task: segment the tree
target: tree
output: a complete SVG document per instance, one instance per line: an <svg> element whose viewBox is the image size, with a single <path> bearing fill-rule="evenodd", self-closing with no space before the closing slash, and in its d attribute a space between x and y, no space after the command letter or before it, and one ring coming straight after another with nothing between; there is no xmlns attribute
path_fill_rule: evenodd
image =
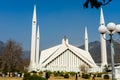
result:
<svg viewBox="0 0 120 80"><path fill-rule="evenodd" d="M91 8L95 8L94 7L98 9L99 8L102 6L106 5L112 1L113 0L104 0L100 1L96 0L86 0L84 4L83 5L84 8L88 8L89 2L91 7Z"/></svg>
<svg viewBox="0 0 120 80"><path fill-rule="evenodd" d="M21 64L23 64L22 57L22 48L20 44L15 42L16 41L10 40L9 39L7 43L6 43L2 53L2 70L5 71L14 72L15 71L19 71L25 68L22 67L25 67Z"/></svg>
<svg viewBox="0 0 120 80"><path fill-rule="evenodd" d="M2 59L0 54L0 63L1 65L2 63ZM0 65L0 70L1 72L1 67L3 66Z"/></svg>

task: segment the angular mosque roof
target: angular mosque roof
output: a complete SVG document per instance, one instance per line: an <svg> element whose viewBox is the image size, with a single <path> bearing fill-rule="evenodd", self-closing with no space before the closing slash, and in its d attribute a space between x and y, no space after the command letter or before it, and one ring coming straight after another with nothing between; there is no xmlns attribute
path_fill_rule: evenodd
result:
<svg viewBox="0 0 120 80"><path fill-rule="evenodd" d="M91 67L96 67L97 66L91 56L89 52L82 49L76 47L68 43L68 39L64 38L62 41L62 44L55 46L51 48L46 49L46 50L41 51L40 61L40 65L45 65L49 63L59 56L61 54L65 52L63 51L70 50L72 52L85 62Z"/></svg>

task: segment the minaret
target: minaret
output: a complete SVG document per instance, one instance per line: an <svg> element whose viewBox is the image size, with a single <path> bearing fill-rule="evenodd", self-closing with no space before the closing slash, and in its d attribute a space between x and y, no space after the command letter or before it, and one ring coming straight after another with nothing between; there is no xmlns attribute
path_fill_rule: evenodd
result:
<svg viewBox="0 0 120 80"><path fill-rule="evenodd" d="M32 30L31 43L31 51L30 64L30 70L29 68L30 71L35 70L35 63L36 65L35 60L36 46L36 26L37 22L36 17L36 5L34 5L34 9L32 21Z"/></svg>
<svg viewBox="0 0 120 80"><path fill-rule="evenodd" d="M37 30L37 34L36 47L36 66L38 66L39 62L39 47L40 43L39 45L40 40L39 31L39 25Z"/></svg>
<svg viewBox="0 0 120 80"><path fill-rule="evenodd" d="M101 66L101 70L102 70L106 67L104 66L108 66L107 60L107 56L106 45L106 40L103 38L105 38L105 34L100 34L101 42L101 62L102 60ZM105 26L104 17L103 12L101 7L100 16L100 27L103 26Z"/></svg>
<svg viewBox="0 0 120 80"><path fill-rule="evenodd" d="M88 48L88 38L87 27L85 27L85 50L88 51L89 51Z"/></svg>

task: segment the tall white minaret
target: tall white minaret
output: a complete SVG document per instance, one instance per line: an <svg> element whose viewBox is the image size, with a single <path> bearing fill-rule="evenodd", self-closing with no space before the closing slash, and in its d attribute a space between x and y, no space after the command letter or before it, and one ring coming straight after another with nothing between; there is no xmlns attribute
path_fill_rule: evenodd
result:
<svg viewBox="0 0 120 80"><path fill-rule="evenodd" d="M32 22L32 30L31 43L31 51L30 64L30 68L29 66L30 70L29 68L30 71L35 70L36 65L35 61L35 57L36 53L35 55L36 51L36 26L37 22L36 15L36 5L34 5L34 8Z"/></svg>
<svg viewBox="0 0 120 80"><path fill-rule="evenodd" d="M101 42L101 62L102 60L101 67L102 72L106 65L107 67L108 65L107 61L107 57L106 44L106 40L104 38L106 37L105 34L100 34ZM104 17L102 8L101 7L100 16L100 27L105 26Z"/></svg>
<svg viewBox="0 0 120 80"><path fill-rule="evenodd" d="M89 51L88 48L88 38L87 27L85 27L85 50L88 51Z"/></svg>
<svg viewBox="0 0 120 80"><path fill-rule="evenodd" d="M39 31L39 27L38 25L37 33L36 46L36 66L38 66L39 62L39 49L40 45L39 47L40 43L39 45L40 41Z"/></svg>

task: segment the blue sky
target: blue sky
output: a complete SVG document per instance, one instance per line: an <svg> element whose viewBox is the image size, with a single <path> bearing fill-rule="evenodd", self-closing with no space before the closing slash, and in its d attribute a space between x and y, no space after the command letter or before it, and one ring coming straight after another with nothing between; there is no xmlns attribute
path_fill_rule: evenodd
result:
<svg viewBox="0 0 120 80"><path fill-rule="evenodd" d="M74 45L77 46L84 44L84 29L86 25L88 29L89 42L92 42L100 39L98 30L99 24L99 20L100 10L88 8L89 9L84 9L83 6L83 4L85 0L37 0L37 4L36 2L37 8L37 20L38 24L40 27L40 49L42 50L56 45L61 43L62 38L66 35L69 40L69 44L70 43ZM22 44L24 50L30 50L31 38L32 19L34 3L35 3L35 0L1 0L0 5L0 40L4 42L5 42L10 39L12 39ZM120 0L112 0L112 2L105 6L103 8L105 20L106 25L109 22L115 22L116 24L120 23L120 4L119 6Z"/></svg>

